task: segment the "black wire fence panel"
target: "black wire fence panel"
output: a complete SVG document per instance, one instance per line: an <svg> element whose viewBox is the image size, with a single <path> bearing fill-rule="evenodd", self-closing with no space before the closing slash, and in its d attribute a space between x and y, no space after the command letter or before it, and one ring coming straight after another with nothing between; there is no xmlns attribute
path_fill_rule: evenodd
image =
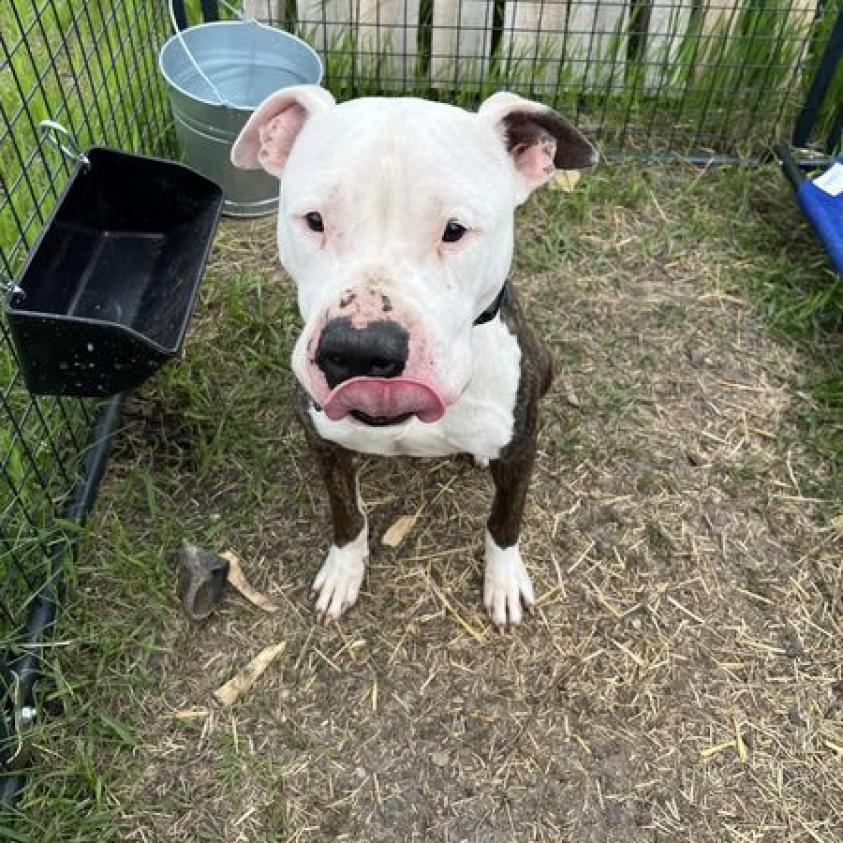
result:
<svg viewBox="0 0 843 843"><path fill-rule="evenodd" d="M325 85L341 97L365 94L416 94L468 105L502 87L541 100L571 116L609 151L666 149L681 152L752 153L789 131L842 0L469 0L244 0L248 15L292 30L316 47L326 65ZM843 97L843 78L836 92Z"/></svg>
<svg viewBox="0 0 843 843"><path fill-rule="evenodd" d="M156 53L170 27L161 3L133 0L0 0L0 281L14 278L66 183L73 163L44 142L37 124L47 118L58 121L72 133L82 147L95 144L148 153L172 154L169 111L157 70ZM0 657L5 688L13 681L6 668L16 654L30 608L51 578L50 561L60 544L74 541L73 529L62 521L61 512L79 473L80 458L99 410L95 402L30 395L25 388L7 325L0 318Z"/></svg>

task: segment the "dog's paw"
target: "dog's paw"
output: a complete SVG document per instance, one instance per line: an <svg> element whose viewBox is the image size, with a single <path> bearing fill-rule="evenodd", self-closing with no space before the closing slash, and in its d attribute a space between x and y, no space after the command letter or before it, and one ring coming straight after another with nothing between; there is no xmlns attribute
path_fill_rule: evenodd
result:
<svg viewBox="0 0 843 843"><path fill-rule="evenodd" d="M339 618L345 611L356 603L365 572L366 561L368 554L368 532L365 524L358 537L343 547L331 546L329 553L312 586L312 593L317 596L315 608L319 620L326 624Z"/></svg>
<svg viewBox="0 0 843 843"><path fill-rule="evenodd" d="M535 604L534 592L530 578L522 559L517 544L507 548L499 547L487 530L486 537L486 550L484 580L484 605L493 624L500 629L508 628L521 622L522 618L522 604L529 612Z"/></svg>

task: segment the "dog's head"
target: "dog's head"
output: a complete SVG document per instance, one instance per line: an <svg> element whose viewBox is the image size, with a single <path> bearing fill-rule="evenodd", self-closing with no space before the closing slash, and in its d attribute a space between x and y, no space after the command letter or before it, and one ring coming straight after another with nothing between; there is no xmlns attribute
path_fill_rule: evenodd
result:
<svg viewBox="0 0 843 843"><path fill-rule="evenodd" d="M357 99L337 105L329 93L314 85L281 90L264 101L245 125L231 152L234 165L249 169L262 168L281 179L278 230L280 260L294 280L305 327L293 350L293 369L300 382L332 420L350 414L368 424L394 423L413 415L424 421L436 421L466 388L472 373L472 330L475 319L494 301L507 277L512 256L513 210L558 169L582 169L596 163L595 150L570 123L545 106L505 93L494 94L474 114L449 105L413 99Z"/></svg>

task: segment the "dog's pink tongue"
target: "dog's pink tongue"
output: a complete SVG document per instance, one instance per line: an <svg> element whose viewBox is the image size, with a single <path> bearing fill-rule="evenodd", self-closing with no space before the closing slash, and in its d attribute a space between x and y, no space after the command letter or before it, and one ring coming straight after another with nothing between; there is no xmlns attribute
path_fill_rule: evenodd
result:
<svg viewBox="0 0 843 843"><path fill-rule="evenodd" d="M423 382L408 378L390 378L356 377L339 384L330 394L323 408L329 420L340 420L353 411L361 412L373 418L393 418L408 414L416 415L422 422L434 422L440 419L445 411L444 401L436 390Z"/></svg>

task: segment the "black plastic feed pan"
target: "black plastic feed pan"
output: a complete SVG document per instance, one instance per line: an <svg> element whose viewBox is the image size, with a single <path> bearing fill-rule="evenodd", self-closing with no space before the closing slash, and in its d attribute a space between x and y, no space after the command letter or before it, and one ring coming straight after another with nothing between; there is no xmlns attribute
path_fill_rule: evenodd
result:
<svg viewBox="0 0 843 843"><path fill-rule="evenodd" d="M91 397L112 395L138 386L181 349L222 208L224 191L210 180L177 163L96 147L77 157L77 165L66 188L29 255L5 309L27 387L32 393Z"/></svg>

